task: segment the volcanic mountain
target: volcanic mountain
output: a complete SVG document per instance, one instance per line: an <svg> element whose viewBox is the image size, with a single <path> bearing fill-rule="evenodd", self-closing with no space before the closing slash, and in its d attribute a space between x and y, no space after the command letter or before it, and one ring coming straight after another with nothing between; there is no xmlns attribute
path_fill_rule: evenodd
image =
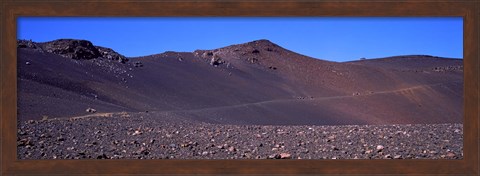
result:
<svg viewBox="0 0 480 176"><path fill-rule="evenodd" d="M225 124L282 125L303 125L393 124L438 123L463 123L463 63L461 59L445 58L423 55L413 55L361 60L348 62L334 62L308 57L283 48L267 40L259 40L212 50L198 50L191 52L167 52L148 56L128 58L108 48L93 45L90 41L70 39L62 39L43 43L19 40L17 57L18 71L18 120L49 118L63 118L87 115L86 109L93 108L97 113L108 112L145 112L157 114L161 116L175 116L212 123Z"/></svg>

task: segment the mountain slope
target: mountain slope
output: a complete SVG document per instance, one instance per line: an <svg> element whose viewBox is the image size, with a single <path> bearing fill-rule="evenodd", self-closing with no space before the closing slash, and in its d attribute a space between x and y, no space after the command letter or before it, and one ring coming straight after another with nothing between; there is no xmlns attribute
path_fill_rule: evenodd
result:
<svg viewBox="0 0 480 176"><path fill-rule="evenodd" d="M411 123L440 123L463 122L463 68L461 60L438 58L427 56L404 56L340 63L321 60L298 54L283 48L267 40L259 40L212 50L197 50L193 52L168 52L143 57L127 58L110 49L93 45L87 41L64 39L50 42L38 43L27 41L19 41L18 54L18 120L39 119L43 116L56 117L70 117L88 114L84 109L95 108L98 112L139 111L161 114L167 112L190 118L214 123L231 124L317 124L321 125Z"/></svg>

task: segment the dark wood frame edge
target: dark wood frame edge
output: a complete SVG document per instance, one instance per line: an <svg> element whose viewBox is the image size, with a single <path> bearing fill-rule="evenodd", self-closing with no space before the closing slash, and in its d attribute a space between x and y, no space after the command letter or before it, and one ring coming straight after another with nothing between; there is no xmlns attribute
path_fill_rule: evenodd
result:
<svg viewBox="0 0 480 176"><path fill-rule="evenodd" d="M479 2L473 1L456 1L447 1L363 2L326 2L292 1L272 2L252 1L248 2L232 1L227 2L207 1L154 2L148 1L137 2L123 1L77 1L71 2L53 1L2 1L0 14L2 30L0 36L1 43L0 66L1 92L1 139L1 151L0 155L1 173L6 175L27 174L145 174L149 173L160 174L220 174L335 174L339 173L348 174L448 174L475 175L479 174L479 81L479 51ZM293 17L304 16L458 16L464 18L464 41L465 87L464 160L405 160L401 161L379 160L303 160L281 161L257 160L134 160L16 160L16 34L16 19L20 16L289 16Z"/></svg>

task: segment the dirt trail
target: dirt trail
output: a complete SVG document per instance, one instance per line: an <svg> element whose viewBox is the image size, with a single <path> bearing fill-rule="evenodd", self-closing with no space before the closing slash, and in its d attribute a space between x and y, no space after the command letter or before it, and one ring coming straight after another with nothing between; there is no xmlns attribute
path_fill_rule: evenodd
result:
<svg viewBox="0 0 480 176"><path fill-rule="evenodd" d="M452 83L463 83L460 81L456 81L452 82L437 83L433 84L428 84L416 86L411 87L407 88L393 90L385 91L381 91L373 93L373 94L377 94L394 93L399 92L412 90L425 88L438 86L447 84Z"/></svg>
<svg viewBox="0 0 480 176"><path fill-rule="evenodd" d="M80 116L68 117L54 118L43 120L44 121L48 121L57 120L66 119L75 120L88 118L93 117L113 117L115 115L119 115L121 117L125 117L130 115L126 112L107 112L105 113L96 113L85 115Z"/></svg>
<svg viewBox="0 0 480 176"><path fill-rule="evenodd" d="M412 90L426 88L438 86L451 83L460 83L458 82L445 82L447 83L442 83L428 84L410 87L409 88L397 89L393 90L381 91L370 93L353 96L355 95L351 95L334 96L326 97L310 98L300 99L281 99L264 101L252 103L249 103L234 105L225 106L213 107L197 109L185 110L161 111L164 112L198 112L208 110L218 110L230 108L235 108L264 105L272 103L289 102L315 101L322 100L329 100L336 99L349 98L366 96L370 96L379 94L398 93L406 91L410 91Z"/></svg>
<svg viewBox="0 0 480 176"><path fill-rule="evenodd" d="M348 98L361 97L376 95L380 94L399 93L406 91L411 91L411 90L427 88L432 87L439 86L451 83L461 83L459 82L446 82L444 83L440 83L420 85L406 88L392 90L380 91L371 93L356 95L344 95L340 96L320 97L315 98L295 99L282 99L270 100L252 103L247 103L235 105L223 106L212 107L196 109L182 110L155 111L151 111L154 113L195 113L204 111L215 110L220 110L236 108L256 106L259 106L272 103L291 102L315 101L329 100L336 99ZM114 114L123 113L121 112L112 112L110 113L98 113L87 115L81 116L71 117L69 118L73 119L92 117L97 117L99 116L106 117L110 116Z"/></svg>

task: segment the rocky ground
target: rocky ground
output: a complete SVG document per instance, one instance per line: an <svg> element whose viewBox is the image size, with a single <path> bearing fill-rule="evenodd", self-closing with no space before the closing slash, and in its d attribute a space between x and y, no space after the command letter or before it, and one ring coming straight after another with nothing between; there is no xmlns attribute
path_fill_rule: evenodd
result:
<svg viewBox="0 0 480 176"><path fill-rule="evenodd" d="M154 112L143 112L141 113L98 113L88 116L75 118L34 120L19 122L17 135L18 155L19 159L463 159L463 131L462 124L371 125L325 126L279 126L233 125L213 124L183 119L173 114Z"/></svg>

